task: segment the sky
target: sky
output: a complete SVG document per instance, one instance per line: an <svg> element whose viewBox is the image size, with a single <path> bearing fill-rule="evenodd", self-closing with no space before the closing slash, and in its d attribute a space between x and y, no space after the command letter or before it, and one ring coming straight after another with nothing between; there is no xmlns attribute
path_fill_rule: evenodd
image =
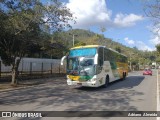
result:
<svg viewBox="0 0 160 120"><path fill-rule="evenodd" d="M157 29L152 27L153 23L150 18L146 17L144 10L144 1L140 0L62 0L64 3L70 10L74 17L76 17L76 24L71 24L73 28L74 29L78 28L79 29L85 29L98 33L102 34L100 28L104 27L107 30L103 33L106 38L110 38L117 42L118 42L129 47L136 47L140 50L146 50L151 51L156 50L155 47L156 44L160 43L160 39L157 35L153 34L156 30Z"/></svg>

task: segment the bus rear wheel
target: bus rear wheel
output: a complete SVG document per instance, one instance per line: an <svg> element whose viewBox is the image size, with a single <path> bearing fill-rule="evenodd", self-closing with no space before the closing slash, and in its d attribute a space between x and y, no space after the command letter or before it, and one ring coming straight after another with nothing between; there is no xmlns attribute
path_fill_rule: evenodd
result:
<svg viewBox="0 0 160 120"><path fill-rule="evenodd" d="M125 80L126 78L126 73L123 73L123 77L122 80Z"/></svg>

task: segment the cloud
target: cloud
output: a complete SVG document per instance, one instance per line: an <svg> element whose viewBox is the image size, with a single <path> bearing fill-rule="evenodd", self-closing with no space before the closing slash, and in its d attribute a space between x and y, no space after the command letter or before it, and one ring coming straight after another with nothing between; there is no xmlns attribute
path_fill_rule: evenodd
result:
<svg viewBox="0 0 160 120"><path fill-rule="evenodd" d="M154 38L150 40L151 43L155 45L160 44L160 38L157 36L154 37Z"/></svg>
<svg viewBox="0 0 160 120"><path fill-rule="evenodd" d="M135 43L135 41L133 40L129 40L129 38L127 37L125 38L124 39L126 43L127 41L127 44L132 45L136 44Z"/></svg>
<svg viewBox="0 0 160 120"><path fill-rule="evenodd" d="M75 27L85 27L101 25L107 22L108 21L109 23L111 15L111 11L106 9L108 8L106 6L105 0L70 0L68 1L70 2L65 5L70 9L73 14L73 16L77 18L76 21L78 23L73 26Z"/></svg>
<svg viewBox="0 0 160 120"><path fill-rule="evenodd" d="M156 49L154 48L152 48L148 46L143 42L141 41L137 41L136 43L136 47L140 50L146 51L144 50L153 51Z"/></svg>
<svg viewBox="0 0 160 120"><path fill-rule="evenodd" d="M124 14L120 13L115 16L116 17L112 19L112 11L108 9L107 10L106 1L104 0L69 0L69 1L66 5L70 10L73 14L73 16L77 18L76 20L76 24L73 24L71 25L75 28L85 28L93 26L99 26L116 27L116 28L123 27L129 27L135 25L137 21L139 21L143 20L143 17L141 15L129 14Z"/></svg>
<svg viewBox="0 0 160 120"><path fill-rule="evenodd" d="M126 14L118 13L120 14L117 14L114 20L114 24L117 26L122 27L129 27L135 25L137 21L140 21L144 19L141 15L129 14L130 15Z"/></svg>
<svg viewBox="0 0 160 120"><path fill-rule="evenodd" d="M125 40L124 41L128 44L136 47L140 50L146 51L144 50L150 51L154 51L155 49L156 48L152 48L147 45L147 44L142 41L134 40L132 40L127 37L123 39Z"/></svg>

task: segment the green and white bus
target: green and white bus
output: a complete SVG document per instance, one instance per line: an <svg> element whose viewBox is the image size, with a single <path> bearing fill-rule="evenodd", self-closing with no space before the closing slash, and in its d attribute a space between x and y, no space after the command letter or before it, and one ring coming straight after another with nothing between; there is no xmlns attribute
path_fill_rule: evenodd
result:
<svg viewBox="0 0 160 120"><path fill-rule="evenodd" d="M65 58L67 62L66 68L67 78L67 84L70 85L78 85L92 87L107 86L109 82L110 82L121 79L125 79L125 78L128 74L128 63L127 58L125 55L121 54L116 51L109 48L104 47L106 46L94 45L89 45L85 46L82 46L71 48L68 55L61 58L61 65L63 65L63 62Z"/></svg>

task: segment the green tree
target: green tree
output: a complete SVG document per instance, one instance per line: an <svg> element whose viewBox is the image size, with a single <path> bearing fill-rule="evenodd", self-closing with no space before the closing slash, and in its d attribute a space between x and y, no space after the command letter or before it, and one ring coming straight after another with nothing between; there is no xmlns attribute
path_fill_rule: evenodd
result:
<svg viewBox="0 0 160 120"><path fill-rule="evenodd" d="M0 6L4 6L0 9L0 28L4 30L0 32L0 54L2 61L5 65L11 65L12 67L12 80L11 84L17 84L18 68L21 58L34 51L33 48L35 49L39 43L39 40L42 40L41 35L43 29L44 31L45 26L47 26L49 30L49 32L58 30L62 30L65 27L71 27L68 23L69 20L73 20L72 14L70 12L66 7L57 0L51 0L49 5L44 5L38 0L15 0L17 1L11 0L3 0L1 1L0 2Z"/></svg>
<svg viewBox="0 0 160 120"><path fill-rule="evenodd" d="M120 54L121 52L121 48L120 47L116 47L115 50L119 52Z"/></svg>
<svg viewBox="0 0 160 120"><path fill-rule="evenodd" d="M160 44L156 45L157 52L159 52L160 54Z"/></svg>
<svg viewBox="0 0 160 120"><path fill-rule="evenodd" d="M85 46L87 44L83 42L77 42L79 43L75 44L75 48L77 46Z"/></svg>
<svg viewBox="0 0 160 120"><path fill-rule="evenodd" d="M146 5L145 10L146 15L151 18L154 24L153 25L153 31L152 29L153 34L159 38L160 40L160 0L154 0L150 1L145 1Z"/></svg>
<svg viewBox="0 0 160 120"><path fill-rule="evenodd" d="M146 6L145 9L146 7L145 11L146 15L150 17L154 20L155 25L159 25L160 23L160 0L152 0L154 1L150 1L146 2Z"/></svg>

